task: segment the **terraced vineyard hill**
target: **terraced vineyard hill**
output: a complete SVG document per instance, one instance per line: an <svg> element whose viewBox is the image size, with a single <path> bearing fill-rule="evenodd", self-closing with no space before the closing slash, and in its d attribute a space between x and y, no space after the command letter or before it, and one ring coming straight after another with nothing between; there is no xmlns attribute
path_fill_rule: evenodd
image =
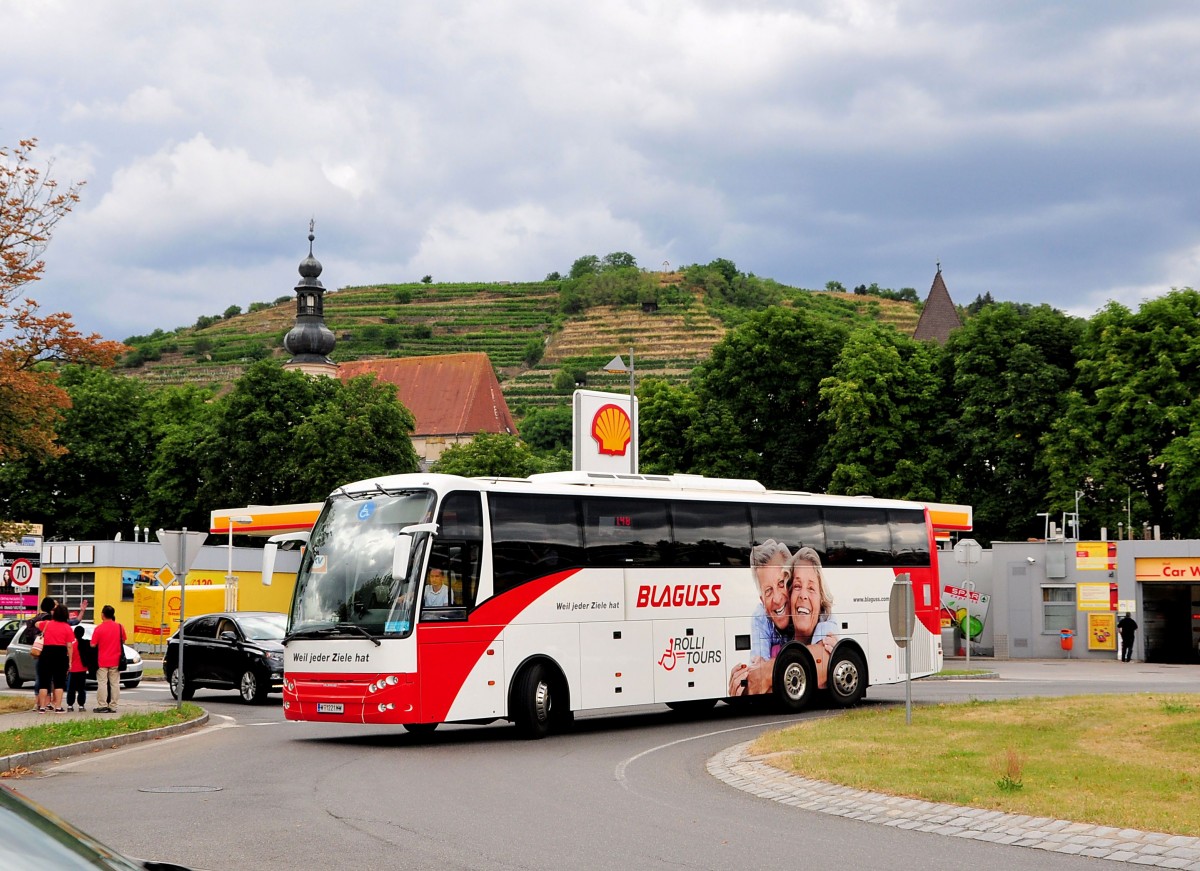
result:
<svg viewBox="0 0 1200 871"><path fill-rule="evenodd" d="M399 357L479 351L489 354L510 405L519 417L532 408L567 403L577 375L591 389L628 390L627 376L604 374L601 367L617 354L627 361L632 346L638 379L653 376L681 382L706 358L728 329L697 297L646 312L641 306L596 306L572 317L560 314L558 282L402 284L344 288L325 294L325 321L338 340L332 358L341 361L386 356ZM294 324L295 306L293 298L282 298L273 305L255 304L256 311L224 318L209 318L209 324L140 338L135 344L141 364L126 370L129 375L159 384L228 384L256 359L286 357L282 339ZM868 318L890 323L911 336L920 314L914 305L869 296L796 290L784 304L817 309L828 315L849 319ZM678 283L678 274L656 275L661 283Z"/></svg>

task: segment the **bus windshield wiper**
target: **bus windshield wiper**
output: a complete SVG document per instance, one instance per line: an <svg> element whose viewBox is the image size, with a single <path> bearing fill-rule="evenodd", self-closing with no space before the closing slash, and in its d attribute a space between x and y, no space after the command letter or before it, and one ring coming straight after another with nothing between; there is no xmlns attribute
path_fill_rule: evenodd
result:
<svg viewBox="0 0 1200 871"><path fill-rule="evenodd" d="M336 628L340 631L358 634L370 640L376 647L381 646L381 641L358 624L346 623L339 623Z"/></svg>
<svg viewBox="0 0 1200 871"><path fill-rule="evenodd" d="M354 635L360 635L371 641L376 646L381 646L379 639L357 624L344 622L339 624L298 629L284 638L282 643L286 646L291 640L299 638L325 638L337 636Z"/></svg>
<svg viewBox="0 0 1200 871"><path fill-rule="evenodd" d="M334 626L319 626L299 629L285 636L282 642L285 646L292 640L298 638L311 638L327 636L339 630Z"/></svg>

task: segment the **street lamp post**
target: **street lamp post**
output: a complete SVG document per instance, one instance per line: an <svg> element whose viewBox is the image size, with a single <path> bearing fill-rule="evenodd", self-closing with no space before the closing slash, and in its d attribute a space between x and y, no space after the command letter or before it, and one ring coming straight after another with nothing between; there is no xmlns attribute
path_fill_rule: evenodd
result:
<svg viewBox="0 0 1200 871"><path fill-rule="evenodd" d="M225 609L232 612L237 610L237 579L233 573L233 532L234 524L246 525L254 521L252 517L241 515L228 517L228 553L227 574L225 578Z"/></svg>

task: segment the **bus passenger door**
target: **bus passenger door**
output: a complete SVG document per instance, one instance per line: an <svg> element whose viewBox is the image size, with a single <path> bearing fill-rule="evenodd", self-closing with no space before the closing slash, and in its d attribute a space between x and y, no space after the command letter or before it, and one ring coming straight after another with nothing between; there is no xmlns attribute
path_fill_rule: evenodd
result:
<svg viewBox="0 0 1200 871"><path fill-rule="evenodd" d="M724 661L725 651L724 620L710 619L678 619L654 621L654 701L661 702L724 697L727 693L727 665Z"/></svg>
<svg viewBox="0 0 1200 871"><path fill-rule="evenodd" d="M448 721L482 719L502 716L504 712L503 642L496 635L494 627L474 627L463 624L421 624L418 629L418 651L421 692L421 718L425 721Z"/></svg>

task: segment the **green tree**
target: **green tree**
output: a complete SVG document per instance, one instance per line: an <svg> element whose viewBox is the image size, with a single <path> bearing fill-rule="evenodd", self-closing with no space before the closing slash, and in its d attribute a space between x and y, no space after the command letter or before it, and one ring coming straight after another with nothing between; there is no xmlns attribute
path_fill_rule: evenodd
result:
<svg viewBox="0 0 1200 871"><path fill-rule="evenodd" d="M353 379L349 384L284 369L268 360L251 365L228 394L219 400L205 443L199 447L206 461L200 486L201 504L281 504L322 500L338 484L371 476L416 471L419 464L411 445L412 415L397 400L393 386L376 384L370 379Z"/></svg>
<svg viewBox="0 0 1200 871"><path fill-rule="evenodd" d="M1113 302L1087 322L1079 347L1078 377L1067 408L1045 441L1052 466L1051 510L1073 510L1074 489L1086 493L1084 504L1093 518L1112 529L1125 520L1127 499L1135 522L1161 526L1164 535L1200 535L1200 527L1190 526L1191 510L1176 515L1194 484L1188 478L1200 409L1195 397L1200 396L1200 294L1189 287L1143 303L1135 313Z"/></svg>
<svg viewBox="0 0 1200 871"><path fill-rule="evenodd" d="M821 416L830 433L824 454L833 468L828 480L831 493L939 501L945 496L950 473L944 444L940 444L949 417L942 393L941 361L942 349L934 343L917 342L884 325L873 324L853 332L844 345L831 375L820 382L820 396L826 407Z"/></svg>
<svg viewBox="0 0 1200 871"><path fill-rule="evenodd" d="M208 529L209 511L213 504L202 500L200 494L221 451L221 444L214 434L218 405L211 391L194 386L164 387L150 392L144 405L143 424L148 432L147 441L150 451L147 475L135 509L135 519L154 528L171 528Z"/></svg>
<svg viewBox="0 0 1200 871"><path fill-rule="evenodd" d="M398 400L394 385L377 382L373 376L361 376L344 383L333 379L319 379L314 386L320 397L294 429L291 450L294 487L290 498L296 501L321 501L339 485L376 476L419 471L419 459L410 441L415 423L412 413Z"/></svg>
<svg viewBox="0 0 1200 871"><path fill-rule="evenodd" d="M822 454L830 432L820 416L825 407L819 391L820 380L831 373L848 333L848 327L812 312L774 307L753 314L715 346L708 361L699 367L696 388L702 417L693 428L694 463L698 471L738 477L755 477L772 488L824 491L827 481L822 475Z"/></svg>
<svg viewBox="0 0 1200 871"><path fill-rule="evenodd" d="M650 474L696 473L693 443L697 435L691 428L701 417L699 400L691 386L686 384L676 385L659 378L646 378L637 385L639 446L639 467L642 472Z"/></svg>
<svg viewBox="0 0 1200 871"><path fill-rule="evenodd" d="M578 258L574 261L568 274L568 278L573 279L598 273L601 265L599 257L595 255L585 255Z"/></svg>
<svg viewBox="0 0 1200 871"><path fill-rule="evenodd" d="M533 448L543 451L550 451L562 448L570 449L573 429L573 411L570 405L536 409L528 413L520 422L521 439Z"/></svg>
<svg viewBox="0 0 1200 871"><path fill-rule="evenodd" d="M1045 305L1034 307L1004 303L987 307L951 335L945 347L944 374L953 413L948 429L952 465L959 482L960 491L944 501L966 501L974 506L975 526L985 538L1016 540L1044 533L1037 514L1046 510L1052 470L1041 440L1065 411L1068 394L1075 380L1076 345L1083 323Z"/></svg>
<svg viewBox="0 0 1200 871"><path fill-rule="evenodd" d="M525 477L545 470L545 463L536 456L528 446L515 436L505 433L486 433L480 432L470 442L449 447L431 467L431 471L470 477Z"/></svg>
<svg viewBox="0 0 1200 871"><path fill-rule="evenodd" d="M637 262L633 255L626 252L611 252L602 259L600 266L601 270L637 268Z"/></svg>
<svg viewBox="0 0 1200 871"><path fill-rule="evenodd" d="M142 424L142 408L147 391L139 380L116 376L108 370L70 366L62 371L59 382L71 399L58 430L58 441L66 451L56 458L44 461L31 457L0 465L0 488L4 493L4 515L44 523L48 537L84 539L110 538L119 530L133 528L134 506L141 493L149 459L145 429Z"/></svg>

